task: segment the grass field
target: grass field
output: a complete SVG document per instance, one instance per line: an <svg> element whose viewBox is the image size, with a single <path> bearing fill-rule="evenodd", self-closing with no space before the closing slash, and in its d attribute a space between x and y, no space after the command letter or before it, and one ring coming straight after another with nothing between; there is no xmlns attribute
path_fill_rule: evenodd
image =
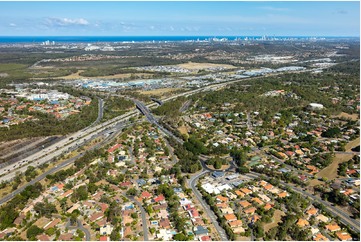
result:
<svg viewBox="0 0 361 242"><path fill-rule="evenodd" d="M236 236L236 241L251 241L251 237L240 236Z"/></svg>
<svg viewBox="0 0 361 242"><path fill-rule="evenodd" d="M145 91L140 91L139 93L143 94L144 95L149 95L162 96L167 93L180 90L180 88L159 88L161 89L157 89Z"/></svg>
<svg viewBox="0 0 361 242"><path fill-rule="evenodd" d="M360 145L360 137L359 137L356 139L351 141L345 146L346 152L350 152L352 148L356 147L356 146Z"/></svg>
<svg viewBox="0 0 361 242"><path fill-rule="evenodd" d="M3 78L7 78L7 79L11 78L18 79L25 79L30 77L31 75L27 70L27 65L21 64L12 63L8 63L6 64L0 64L0 73L2 73L2 77L0 77L0 81Z"/></svg>
<svg viewBox="0 0 361 242"><path fill-rule="evenodd" d="M279 221L281 221L281 217L285 215L285 213L283 211L279 210L275 210L274 215L272 218L272 222L264 225L264 231L267 232L272 228L277 226Z"/></svg>
<svg viewBox="0 0 361 242"><path fill-rule="evenodd" d="M218 67L223 67L228 69L235 68L233 65L221 64L205 63L201 63L187 62L189 63L180 64L176 65L179 67L191 70L195 70L211 68Z"/></svg>
<svg viewBox="0 0 361 242"><path fill-rule="evenodd" d="M178 129L181 134L184 135L188 135L188 132L186 126L180 126Z"/></svg>
<svg viewBox="0 0 361 242"><path fill-rule="evenodd" d="M58 79L70 80L75 79L79 79L84 77L80 76L80 74L85 70L79 70L76 72L66 76L56 77Z"/></svg>
<svg viewBox="0 0 361 242"><path fill-rule="evenodd" d="M349 154L336 154L334 158L333 157L333 162L328 166L320 171L317 175L319 177L325 177L331 180L337 177L337 173L338 165L343 162L350 160L353 156L352 154L348 155Z"/></svg>
<svg viewBox="0 0 361 242"><path fill-rule="evenodd" d="M311 181L310 179L309 186L313 186L311 187L319 185L324 184L324 182L317 179L312 179Z"/></svg>
<svg viewBox="0 0 361 242"><path fill-rule="evenodd" d="M333 117L344 118L345 118L353 120L357 120L359 119L359 115L357 114L351 114L353 115L343 112L341 112L341 113Z"/></svg>
<svg viewBox="0 0 361 242"><path fill-rule="evenodd" d="M27 66L23 64L8 63L6 64L0 64L0 72L6 72L4 73L11 72L20 70L24 70Z"/></svg>

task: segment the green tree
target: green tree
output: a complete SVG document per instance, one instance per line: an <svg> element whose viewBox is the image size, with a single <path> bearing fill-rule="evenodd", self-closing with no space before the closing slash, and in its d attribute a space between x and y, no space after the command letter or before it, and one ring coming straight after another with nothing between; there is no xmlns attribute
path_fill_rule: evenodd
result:
<svg viewBox="0 0 361 242"><path fill-rule="evenodd" d="M26 233L28 239L31 240L35 240L36 236L44 232L44 230L35 225L31 225L33 226L29 227Z"/></svg>

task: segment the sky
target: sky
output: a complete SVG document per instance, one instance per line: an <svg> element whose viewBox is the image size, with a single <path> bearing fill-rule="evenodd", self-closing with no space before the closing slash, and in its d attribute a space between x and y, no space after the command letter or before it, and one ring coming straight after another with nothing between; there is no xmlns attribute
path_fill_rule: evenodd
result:
<svg viewBox="0 0 361 242"><path fill-rule="evenodd" d="M360 36L360 5L358 1L347 2L343 1L335 2L248 2L88 2L0 2L0 36L253 36L263 35L274 36Z"/></svg>

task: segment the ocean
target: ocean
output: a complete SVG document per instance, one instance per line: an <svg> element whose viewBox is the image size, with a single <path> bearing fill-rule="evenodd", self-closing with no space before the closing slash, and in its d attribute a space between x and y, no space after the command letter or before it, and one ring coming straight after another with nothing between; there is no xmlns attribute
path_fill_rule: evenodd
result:
<svg viewBox="0 0 361 242"><path fill-rule="evenodd" d="M210 39L215 38L221 39L222 38L226 38L229 40L234 40L237 38L243 39L246 37L249 39L258 39L263 36L0 36L0 43L40 43L48 40L63 43L83 43L106 42L149 42L156 41L154 42L175 41L195 41L199 40L201 41ZM308 39L313 37L299 36L272 36L272 38L284 39L288 38L299 39ZM323 38L322 36L317 38Z"/></svg>

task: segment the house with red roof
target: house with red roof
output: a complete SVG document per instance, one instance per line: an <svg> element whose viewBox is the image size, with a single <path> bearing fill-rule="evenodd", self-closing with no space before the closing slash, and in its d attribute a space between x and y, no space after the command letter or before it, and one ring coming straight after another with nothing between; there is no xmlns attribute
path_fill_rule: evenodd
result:
<svg viewBox="0 0 361 242"><path fill-rule="evenodd" d="M110 241L110 238L108 236L104 235L105 236L100 236L99 241Z"/></svg>
<svg viewBox="0 0 361 242"><path fill-rule="evenodd" d="M210 236L208 235L204 236L199 237L199 240L202 241L212 241Z"/></svg>
<svg viewBox="0 0 361 242"><path fill-rule="evenodd" d="M55 227L57 224L61 222L61 219L58 218L46 224L43 228L45 230Z"/></svg>
<svg viewBox="0 0 361 242"><path fill-rule="evenodd" d="M158 203L164 202L165 200L165 198L163 194L162 194L158 196L153 199L153 202Z"/></svg>
<svg viewBox="0 0 361 242"><path fill-rule="evenodd" d="M296 154L292 151L287 151L285 152L288 157L292 157Z"/></svg>
<svg viewBox="0 0 361 242"><path fill-rule="evenodd" d="M191 208L193 209L188 210L188 215L189 213L190 217L194 218L199 217L199 213L195 208Z"/></svg>
<svg viewBox="0 0 361 242"><path fill-rule="evenodd" d="M89 220L91 221L95 221L100 219L104 217L104 213L102 212L97 212L99 213L94 213L94 214L90 216Z"/></svg>
<svg viewBox="0 0 361 242"><path fill-rule="evenodd" d="M195 207L193 206L195 205L190 204L186 204L186 205L182 207L187 211Z"/></svg>
<svg viewBox="0 0 361 242"><path fill-rule="evenodd" d="M117 144L108 149L109 154L110 153L114 153L113 152L118 149L123 145L119 144Z"/></svg>
<svg viewBox="0 0 361 242"><path fill-rule="evenodd" d="M104 203L100 203L99 206L102 212L105 212L106 210L109 206L109 205Z"/></svg>
<svg viewBox="0 0 361 242"><path fill-rule="evenodd" d="M133 185L130 181L126 181L128 182L124 182L120 183L120 186L123 187L129 187Z"/></svg>
<svg viewBox="0 0 361 242"><path fill-rule="evenodd" d="M43 234L40 234L42 235L38 235L36 238L39 240L37 241L50 241L50 239L47 235Z"/></svg>
<svg viewBox="0 0 361 242"><path fill-rule="evenodd" d="M170 229L171 227L170 222L168 218L162 218L159 222L159 226L164 229Z"/></svg>
<svg viewBox="0 0 361 242"><path fill-rule="evenodd" d="M140 198L144 200L145 199L147 199L151 197L152 196L149 192L145 191L144 190L141 194Z"/></svg>

